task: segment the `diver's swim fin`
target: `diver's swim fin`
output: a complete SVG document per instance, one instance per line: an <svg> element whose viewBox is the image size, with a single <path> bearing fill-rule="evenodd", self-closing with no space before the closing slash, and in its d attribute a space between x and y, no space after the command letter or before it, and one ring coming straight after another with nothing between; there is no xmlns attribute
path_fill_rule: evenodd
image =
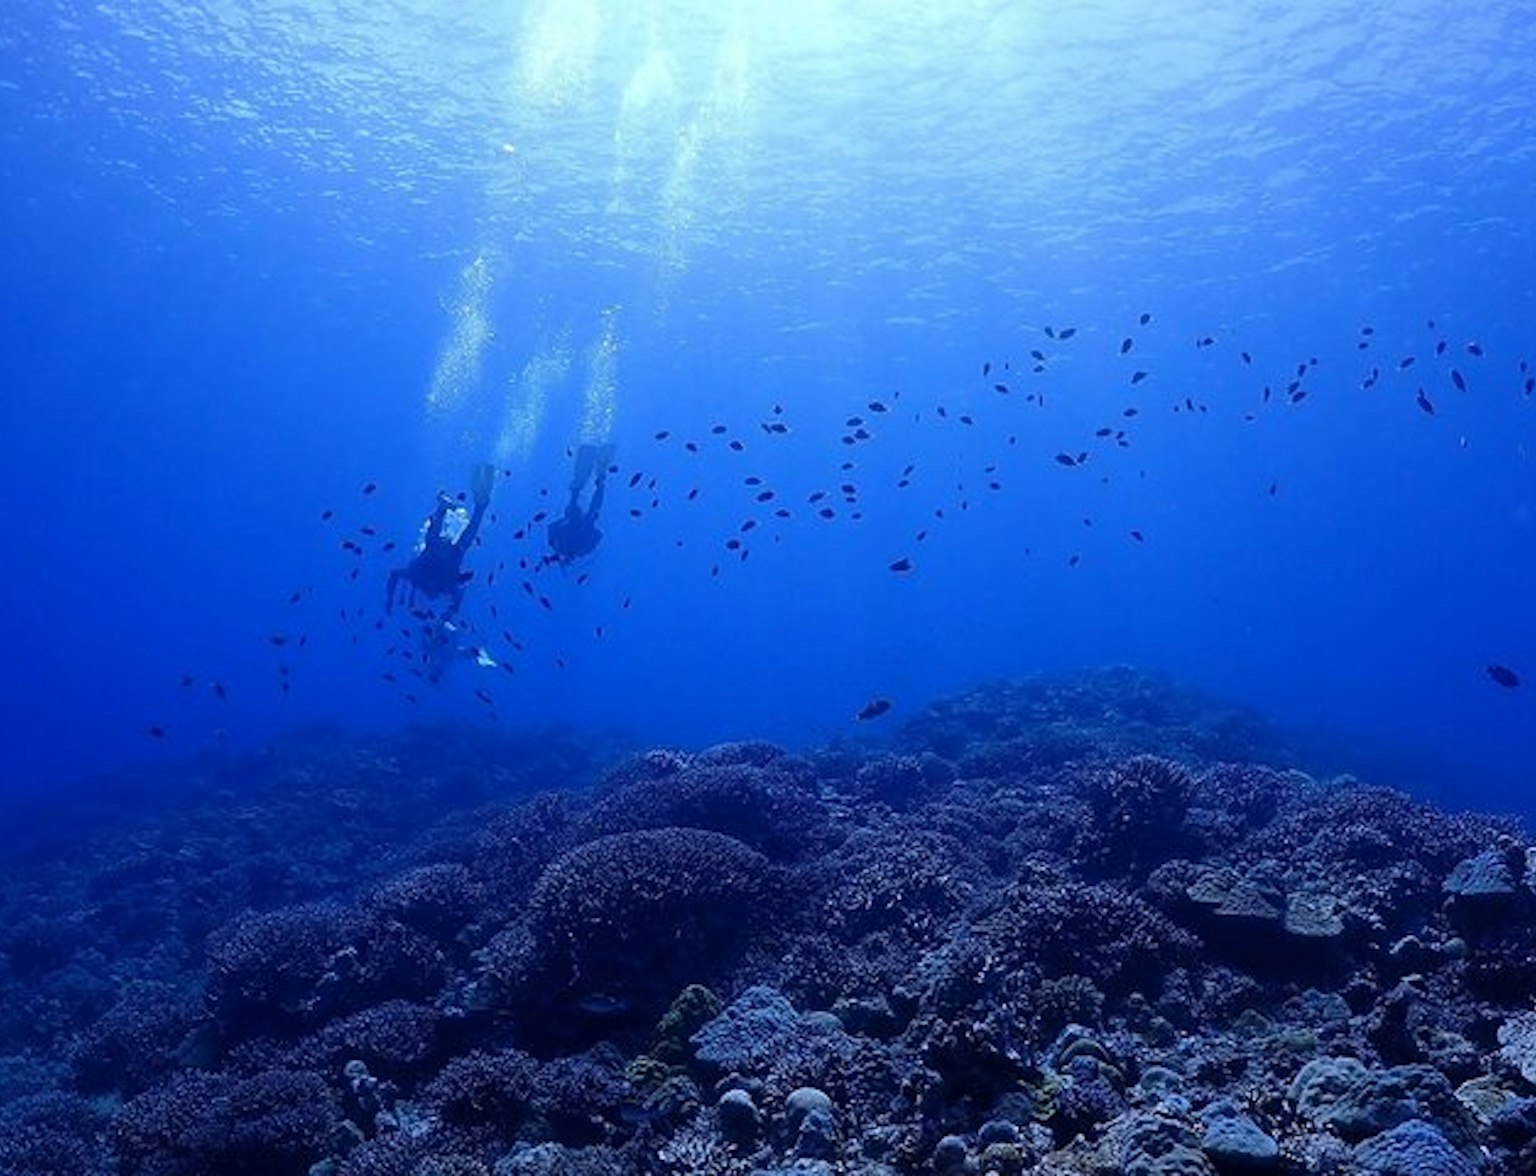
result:
<svg viewBox="0 0 1536 1176"><path fill-rule="evenodd" d="M496 468L488 463L478 463L473 469L471 479L471 490L473 501L477 503L488 503L493 491L496 474Z"/></svg>
<svg viewBox="0 0 1536 1176"><path fill-rule="evenodd" d="M572 493L579 493L594 475L599 479L605 477L608 466L612 459L613 446L610 442L602 444L583 444L579 446L575 459L571 487Z"/></svg>
<svg viewBox="0 0 1536 1176"><path fill-rule="evenodd" d="M605 479L613 459L614 447L613 443L604 443L594 447L593 466L596 480L600 482Z"/></svg>

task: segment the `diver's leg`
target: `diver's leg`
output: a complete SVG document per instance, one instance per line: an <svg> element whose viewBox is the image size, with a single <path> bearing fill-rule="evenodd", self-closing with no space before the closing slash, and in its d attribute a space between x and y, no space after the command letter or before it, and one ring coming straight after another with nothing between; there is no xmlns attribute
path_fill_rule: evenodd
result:
<svg viewBox="0 0 1536 1176"><path fill-rule="evenodd" d="M432 549L436 545L442 542L442 529L446 514L453 503L446 493L439 491L436 506L428 521L423 546L424 551Z"/></svg>
<svg viewBox="0 0 1536 1176"><path fill-rule="evenodd" d="M595 522L600 512L604 500L606 484L606 477L600 474L596 480L594 490L586 513L588 522Z"/></svg>

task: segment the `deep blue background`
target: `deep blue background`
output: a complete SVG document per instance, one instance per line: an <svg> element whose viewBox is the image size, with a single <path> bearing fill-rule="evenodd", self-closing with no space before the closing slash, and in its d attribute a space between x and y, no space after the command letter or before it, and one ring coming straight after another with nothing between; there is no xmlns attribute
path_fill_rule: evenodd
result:
<svg viewBox="0 0 1536 1176"><path fill-rule="evenodd" d="M31 1L1 16L0 480L8 534L0 597L5 788L32 791L99 770L177 760L212 746L254 748L302 722L385 729L428 714L486 721L475 688L492 692L498 722L626 728L648 742L763 736L798 743L846 732L861 703L884 694L903 712L985 678L1126 661L1432 763L1439 787L1465 803L1525 806L1536 756L1536 408L1516 364L1536 357L1531 281L1535 44L1518 6L1366 5L1345 19L1320 4L1246 16L1177 3L1131 23L1116 5L1031 14L1014 5L814 6L772 18L721 6L486 5L445 23L434 7L315 5L304 15L180 4L81 7ZM560 485L605 311L616 328L616 481L590 582L543 573L544 611L507 574L473 592L468 613L516 676L464 666L412 704L389 682L391 632L374 632L389 557L371 552L355 581L339 541L366 524L406 547L439 486L464 488L472 462L494 454L509 390L532 357L568 353L532 448L508 458L477 573L540 550L512 534ZM451 411L426 406L477 256L491 278L478 305L494 332ZM756 531L744 565L721 546L755 510L745 476L765 477L796 518ZM851 454L864 518L815 519L805 496L837 486ZM852 454L838 438L872 398L895 407ZM1259 402L1315 356L1304 403ZM1492 661L1517 667L1529 684L1505 692L1484 673ZM658 507L625 486L633 470L658 479ZM1102 425L1129 427L1129 450L1093 438ZM1002 397L980 364L1011 365ZM1078 326L1069 344L1047 339L1044 324ZM762 433L777 403L791 434ZM1093 452L1072 470L1054 454Z"/></svg>

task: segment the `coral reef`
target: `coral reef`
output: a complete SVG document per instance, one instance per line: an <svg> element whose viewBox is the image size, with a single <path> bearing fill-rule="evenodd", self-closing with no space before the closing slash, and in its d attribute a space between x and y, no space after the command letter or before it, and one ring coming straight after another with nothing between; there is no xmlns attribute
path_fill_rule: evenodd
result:
<svg viewBox="0 0 1536 1176"><path fill-rule="evenodd" d="M758 741L618 756L565 738L503 742L434 732L372 745L317 734L229 770L215 790L180 782L93 810L76 845L17 846L0 916L0 1172L146 1176L261 1173L265 1176L1077 1176L1115 1172L1158 1176L1536 1172L1536 849L1515 820L1445 812L1376 781L1308 774L1309 757L1257 718L1126 670L1065 679L1001 684L934 705L881 746L845 742L799 755Z"/></svg>

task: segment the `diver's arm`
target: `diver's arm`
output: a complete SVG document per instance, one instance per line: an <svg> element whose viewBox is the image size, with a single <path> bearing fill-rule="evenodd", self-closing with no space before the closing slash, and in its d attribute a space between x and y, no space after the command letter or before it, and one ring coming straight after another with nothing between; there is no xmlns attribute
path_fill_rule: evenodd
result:
<svg viewBox="0 0 1536 1176"><path fill-rule="evenodd" d="M489 505L488 500L475 502L469 523L455 545L460 554L467 552L473 545Z"/></svg>

